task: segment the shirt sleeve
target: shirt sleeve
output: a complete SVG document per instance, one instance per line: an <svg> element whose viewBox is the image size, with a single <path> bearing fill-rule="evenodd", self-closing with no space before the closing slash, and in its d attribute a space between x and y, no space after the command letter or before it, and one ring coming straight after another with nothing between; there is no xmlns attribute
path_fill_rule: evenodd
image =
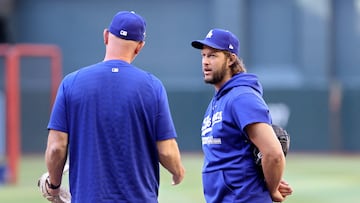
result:
<svg viewBox="0 0 360 203"><path fill-rule="evenodd" d="M163 140L167 139L176 138L177 136L174 124L172 118L169 106L168 99L166 91L164 87L160 81L158 81L157 96L158 94L158 111L156 115L155 122L155 131L157 139L158 140Z"/></svg>
<svg viewBox="0 0 360 203"><path fill-rule="evenodd" d="M247 125L254 123L267 123L271 124L271 117L269 109L263 98L258 95L251 93L246 93L240 95L233 100L232 108L232 112L236 122L237 126L240 126L241 130L244 130Z"/></svg>
<svg viewBox="0 0 360 203"><path fill-rule="evenodd" d="M65 83L63 79L58 89L56 98L53 105L52 110L47 128L49 129L56 130L68 133L68 129L66 115L66 106L65 87Z"/></svg>

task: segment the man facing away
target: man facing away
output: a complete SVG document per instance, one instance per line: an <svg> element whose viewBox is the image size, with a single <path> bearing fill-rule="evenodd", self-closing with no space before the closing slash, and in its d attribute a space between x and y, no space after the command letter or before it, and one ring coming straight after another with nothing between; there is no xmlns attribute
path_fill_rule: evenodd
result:
<svg viewBox="0 0 360 203"><path fill-rule="evenodd" d="M114 16L110 25L103 33L103 37L106 48L105 57L103 61L80 69L67 75L60 84L48 126L49 132L45 160L49 175L48 192L53 195L57 195L61 184L62 172L69 152L69 185L72 198L71 203L110 202L153 203L158 202L159 174L159 161L172 175L173 185L179 184L184 178L184 171L176 138L176 133L170 113L166 91L160 80L151 74L140 69L131 64L144 46L146 24L144 18L134 12L120 11Z"/></svg>
<svg viewBox="0 0 360 203"><path fill-rule="evenodd" d="M262 87L255 75L247 73L244 64L238 56L239 42L236 36L227 30L219 29L212 29L203 40L196 40L191 43L194 48L201 49L202 63L202 69L205 82L211 84L215 87L215 93L205 113L201 131L202 145L204 156L204 162L202 175L204 195L207 203L269 203L273 201L278 202L284 201L285 197L292 193L292 188L282 178L285 166L285 158L279 141L274 133L271 124L271 118L268 107L262 97ZM262 170L255 164L253 152L254 147L258 148L262 154Z"/></svg>

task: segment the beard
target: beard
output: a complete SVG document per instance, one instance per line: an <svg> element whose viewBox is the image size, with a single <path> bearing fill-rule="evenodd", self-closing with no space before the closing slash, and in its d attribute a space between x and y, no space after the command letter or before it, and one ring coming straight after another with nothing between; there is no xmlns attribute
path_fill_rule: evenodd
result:
<svg viewBox="0 0 360 203"><path fill-rule="evenodd" d="M212 71L212 77L211 75L208 79L204 74L204 82L210 84L216 84L220 82L222 82L225 77L227 73L227 69L226 69L227 67L226 62L224 62L220 69L216 70L217 71Z"/></svg>

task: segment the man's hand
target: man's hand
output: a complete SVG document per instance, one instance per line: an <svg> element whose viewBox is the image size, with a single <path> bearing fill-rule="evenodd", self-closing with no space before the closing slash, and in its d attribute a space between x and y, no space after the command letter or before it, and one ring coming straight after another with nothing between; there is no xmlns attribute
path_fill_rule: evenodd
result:
<svg viewBox="0 0 360 203"><path fill-rule="evenodd" d="M293 190L291 186L284 180L281 180L279 187L279 189L278 189L281 194L283 197L287 197L287 196L292 194Z"/></svg>
<svg viewBox="0 0 360 203"><path fill-rule="evenodd" d="M168 170L172 175L172 185L176 185L180 183L183 179L184 178L185 170L182 164L181 159L180 153L177 142L174 138L170 139L158 141L157 142L157 146L158 150L159 160L162 166Z"/></svg>
<svg viewBox="0 0 360 203"><path fill-rule="evenodd" d="M38 186L41 193L44 198L53 203L71 203L71 195L69 191L66 188L62 187L61 187L57 189L53 189L49 188L50 183L49 182L49 173L47 172L43 174L42 175L38 181ZM66 173L68 169L68 167L65 167L63 173Z"/></svg>
<svg viewBox="0 0 360 203"><path fill-rule="evenodd" d="M280 193L278 189L275 193L271 194L272 201L275 202L282 202L285 200L285 196L284 198L281 193Z"/></svg>
<svg viewBox="0 0 360 203"><path fill-rule="evenodd" d="M275 193L271 194L272 200L275 202L283 202L287 196L292 194L293 191L291 186L284 180L281 180L280 184L279 185L278 189Z"/></svg>
<svg viewBox="0 0 360 203"><path fill-rule="evenodd" d="M177 175L173 175L172 178L172 185L176 185L180 183L182 183L180 182L184 179L185 171L184 167L181 167L180 173Z"/></svg>

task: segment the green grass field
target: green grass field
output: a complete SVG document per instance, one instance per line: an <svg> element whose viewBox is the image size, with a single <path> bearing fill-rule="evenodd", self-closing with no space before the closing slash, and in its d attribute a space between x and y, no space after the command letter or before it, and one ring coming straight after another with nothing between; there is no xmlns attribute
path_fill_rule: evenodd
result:
<svg viewBox="0 0 360 203"><path fill-rule="evenodd" d="M287 167L285 175L285 179L290 182L294 189L293 195L287 198L285 202L294 203L360 203L360 155L330 155L308 154L289 154L287 158ZM164 170L161 171L161 177L159 203L204 203L201 184L201 172L202 158L201 154L197 154L183 153L183 161L186 168L186 176L184 180L179 186L171 186L171 176ZM36 185L38 177L46 170L42 156L23 156L20 163L19 180L18 185L6 185L0 186L0 203L45 203L47 202L40 194Z"/></svg>

